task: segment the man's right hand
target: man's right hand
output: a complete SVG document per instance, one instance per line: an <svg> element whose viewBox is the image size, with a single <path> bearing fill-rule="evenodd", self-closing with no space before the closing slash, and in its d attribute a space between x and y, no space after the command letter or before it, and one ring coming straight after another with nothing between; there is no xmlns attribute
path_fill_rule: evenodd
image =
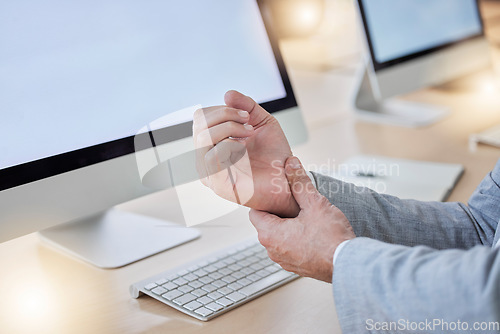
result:
<svg viewBox="0 0 500 334"><path fill-rule="evenodd" d="M289 144L277 120L251 98L235 91L228 91L224 98L226 105L205 108L197 110L194 116L193 131L195 146L197 150L197 166L203 184L209 187L218 195L226 199L262 211L266 211L284 217L295 217L299 211L299 207L291 193L284 170L285 162L292 154Z"/></svg>

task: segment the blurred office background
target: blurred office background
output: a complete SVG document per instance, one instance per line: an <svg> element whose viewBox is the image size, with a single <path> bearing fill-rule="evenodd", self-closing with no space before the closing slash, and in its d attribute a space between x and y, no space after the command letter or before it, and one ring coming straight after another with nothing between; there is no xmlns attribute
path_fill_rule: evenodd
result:
<svg viewBox="0 0 500 334"><path fill-rule="evenodd" d="M309 127L314 128L325 123L349 118L352 113L352 100L358 71L363 67L362 58L365 51L357 15L356 1L352 0L267 0L280 42L280 47L299 101ZM444 85L429 89L442 94L459 91L469 96L471 105L471 114L458 115L455 132L461 131L460 136L468 137L470 133L479 132L500 122L500 101L496 98L500 90L499 78L500 40L500 0L480 0L480 4L486 35L491 45L493 68L474 74ZM419 95L419 91L405 96L410 99Z"/></svg>

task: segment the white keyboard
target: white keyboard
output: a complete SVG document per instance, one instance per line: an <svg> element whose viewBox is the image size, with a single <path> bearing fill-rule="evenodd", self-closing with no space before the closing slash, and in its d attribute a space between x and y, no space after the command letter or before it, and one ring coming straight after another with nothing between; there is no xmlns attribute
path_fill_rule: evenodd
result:
<svg viewBox="0 0 500 334"><path fill-rule="evenodd" d="M475 151L477 147L477 143L483 143L494 146L500 147L500 125L498 125L483 131L480 133L471 135L469 139L469 146L471 151Z"/></svg>
<svg viewBox="0 0 500 334"><path fill-rule="evenodd" d="M255 237L182 266L159 274L141 281L130 286L130 293L133 298L138 298L141 294L145 294L180 311L203 321L207 321L241 305L300 276L286 271L277 264L270 260L264 247L259 244Z"/></svg>

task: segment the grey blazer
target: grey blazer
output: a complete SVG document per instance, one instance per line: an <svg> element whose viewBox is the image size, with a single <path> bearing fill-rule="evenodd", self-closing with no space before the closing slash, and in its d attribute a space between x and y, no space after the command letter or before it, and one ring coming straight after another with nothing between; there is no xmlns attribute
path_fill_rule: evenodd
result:
<svg viewBox="0 0 500 334"><path fill-rule="evenodd" d="M354 228L357 238L348 242L338 255L332 279L335 303L341 327L345 334L362 333L439 333L446 332L469 333L500 333L500 247L492 248L500 237L500 159L494 169L481 183L469 200L468 205L459 203L423 202L412 200L402 200L395 197L381 194L319 174L313 173L318 190L345 214Z"/></svg>

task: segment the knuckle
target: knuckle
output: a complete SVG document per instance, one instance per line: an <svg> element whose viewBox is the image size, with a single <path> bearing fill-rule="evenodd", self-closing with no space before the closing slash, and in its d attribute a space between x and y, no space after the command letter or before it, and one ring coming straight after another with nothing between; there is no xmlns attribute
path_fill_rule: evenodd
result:
<svg viewBox="0 0 500 334"><path fill-rule="evenodd" d="M278 263L279 263L279 259L275 253L273 252L268 251L267 254L268 252L268 256L273 262Z"/></svg>
<svg viewBox="0 0 500 334"><path fill-rule="evenodd" d="M208 146L213 145L212 137L209 129L205 129L198 133L197 140L198 145L203 146Z"/></svg>
<svg viewBox="0 0 500 334"><path fill-rule="evenodd" d="M258 239L262 246L263 246L267 249L270 245L270 238L268 234L267 233L259 232L258 235ZM269 254L269 251L268 252Z"/></svg>
<svg viewBox="0 0 500 334"><path fill-rule="evenodd" d="M316 194L318 205L322 207L330 207L331 205L331 204L328 199L324 196L322 196L322 195L318 193Z"/></svg>
<svg viewBox="0 0 500 334"><path fill-rule="evenodd" d="M198 126L204 123L203 121L205 118L205 113L203 109L204 108L200 108L195 111L193 115L193 120L194 124Z"/></svg>
<svg viewBox="0 0 500 334"><path fill-rule="evenodd" d="M228 107L224 107L221 111L223 115L224 119L230 119L232 115L233 111L232 109Z"/></svg>

